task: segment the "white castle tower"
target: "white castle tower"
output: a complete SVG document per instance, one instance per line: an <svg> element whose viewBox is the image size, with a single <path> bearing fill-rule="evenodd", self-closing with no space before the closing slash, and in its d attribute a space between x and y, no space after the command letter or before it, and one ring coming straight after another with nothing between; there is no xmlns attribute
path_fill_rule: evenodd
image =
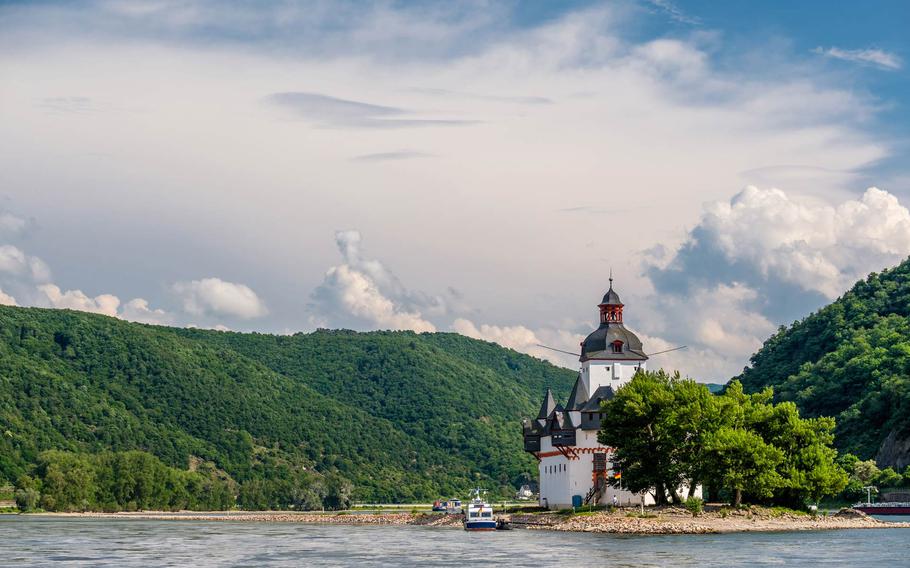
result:
<svg viewBox="0 0 910 568"><path fill-rule="evenodd" d="M648 358L638 337L623 325L623 304L613 288L611 276L610 286L599 305L600 325L581 344L579 375L565 406L557 403L548 388L537 418L523 420L524 448L539 460L540 505L549 508L564 508L585 504L612 504L614 495L621 505L640 504L642 496L606 485L607 479L622 473L612 469L611 449L600 445L596 436L601 426L600 402L611 398L618 388L629 381L639 369L645 369ZM653 497L646 495L646 504L653 504Z"/></svg>

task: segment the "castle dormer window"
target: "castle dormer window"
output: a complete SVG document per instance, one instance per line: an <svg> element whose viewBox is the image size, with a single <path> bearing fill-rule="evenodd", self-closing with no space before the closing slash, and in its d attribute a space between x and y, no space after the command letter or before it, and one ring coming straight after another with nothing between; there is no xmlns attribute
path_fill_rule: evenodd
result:
<svg viewBox="0 0 910 568"><path fill-rule="evenodd" d="M618 340L612 343L612 349L613 353L622 353L623 342Z"/></svg>

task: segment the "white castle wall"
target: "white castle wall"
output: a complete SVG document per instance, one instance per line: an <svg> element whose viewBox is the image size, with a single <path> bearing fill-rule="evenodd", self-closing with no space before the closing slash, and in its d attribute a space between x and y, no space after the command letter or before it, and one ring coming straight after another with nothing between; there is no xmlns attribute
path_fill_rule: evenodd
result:
<svg viewBox="0 0 910 568"><path fill-rule="evenodd" d="M555 509L572 507L572 497L579 494L583 500L593 485L592 479L593 467L593 453L578 452L578 458L571 460L560 454L543 457L539 464L540 506ZM600 504L612 504L614 494L621 506L632 506L640 504L642 495L608 486L601 497ZM597 440L597 431L577 430L576 449L602 447ZM548 436L541 439L541 453L546 454L557 450L550 443L551 438ZM645 494L645 504L650 505L655 502L650 494ZM612 468L612 463L608 463L608 468Z"/></svg>
<svg viewBox="0 0 910 568"><path fill-rule="evenodd" d="M589 360L582 363L581 371L582 383L587 398L601 386L611 386L616 389L630 381L639 368L646 371L646 362L630 361Z"/></svg>

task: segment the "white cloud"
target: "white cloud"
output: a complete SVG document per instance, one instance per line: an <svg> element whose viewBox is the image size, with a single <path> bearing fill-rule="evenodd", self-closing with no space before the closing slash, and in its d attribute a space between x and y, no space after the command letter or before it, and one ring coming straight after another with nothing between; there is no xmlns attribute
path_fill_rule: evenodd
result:
<svg viewBox="0 0 910 568"><path fill-rule="evenodd" d="M579 351L579 343L584 336L573 332L548 328L533 330L522 325L502 326L483 324L477 325L473 321L463 318L457 318L452 325L452 330L459 334L481 340L493 342L505 347L548 361L556 365L574 369L579 367L578 355L570 355Z"/></svg>
<svg viewBox="0 0 910 568"><path fill-rule="evenodd" d="M675 3L668 0L648 0L648 2L663 11L670 19L680 23L695 25L701 24L701 20L698 18L688 14L679 8Z"/></svg>
<svg viewBox="0 0 910 568"><path fill-rule="evenodd" d="M18 305L15 299L11 296L0 290L0 305L14 306Z"/></svg>
<svg viewBox="0 0 910 568"><path fill-rule="evenodd" d="M63 291L57 286L53 284L44 284L37 287L43 297L39 302L52 308L67 309L96 313L117 317L120 300L116 296L109 294L102 294L91 298L80 290L69 290Z"/></svg>
<svg viewBox="0 0 910 568"><path fill-rule="evenodd" d="M344 314L364 320L373 326L381 329L404 330L408 329L419 332L436 331L435 326L421 316L420 312L403 311L391 300L382 294L377 285L367 274L356 270L347 265L340 265L329 269L326 273L324 281L314 296L324 309L329 303L336 309L340 309Z"/></svg>
<svg viewBox="0 0 910 568"><path fill-rule="evenodd" d="M344 261L341 265L331 267L326 272L322 283L312 294L314 316L313 321L320 325L329 325L400 330L408 329L419 332L436 331L435 325L423 317L421 308L440 315L446 311L445 300L406 289L397 277L378 260L363 259L361 247L362 237L357 230L336 231L336 243Z"/></svg>
<svg viewBox="0 0 910 568"><path fill-rule="evenodd" d="M173 323L173 316L161 309L157 309L151 308L148 301L142 298L135 298L124 304L118 315L121 319L135 322L159 325L167 325Z"/></svg>
<svg viewBox="0 0 910 568"><path fill-rule="evenodd" d="M27 255L20 249L12 245L0 245L0 271L16 277L23 278L37 282L46 282L50 277L50 270L46 263L37 257Z"/></svg>
<svg viewBox="0 0 910 568"><path fill-rule="evenodd" d="M36 287L37 296L33 298L33 304L38 306L59 309L68 309L105 315L129 321L160 325L169 325L174 323L174 315L160 309L151 308L148 301L142 298L135 298L123 304L117 296L110 294L102 294L92 297L80 290L63 290L55 284L43 284ZM0 292L0 304L4 303L2 298L5 296L14 302L11 298Z"/></svg>
<svg viewBox="0 0 910 568"><path fill-rule="evenodd" d="M0 210L0 236L7 237L16 237L22 235L29 227L32 223L31 221L18 216L10 212Z"/></svg>
<svg viewBox="0 0 910 568"><path fill-rule="evenodd" d="M707 204L701 219L676 252L656 251L646 272L655 291L641 295L643 323L649 335L692 344L693 352L669 356L667 360L683 361L690 366L682 370L706 379L728 378L738 371L778 325L791 322L843 294L852 284L870 273L899 263L910 255L910 212L891 193L871 187L860 197L833 204L792 196L780 190L748 187L729 200ZM693 358L690 353L699 353L705 357Z"/></svg>
<svg viewBox="0 0 910 568"><path fill-rule="evenodd" d="M268 311L264 303L251 288L243 284L229 282L216 278L204 278L199 280L174 283L173 289L182 299L184 309L188 314L199 315L231 316L246 319L256 318L266 315Z"/></svg>
<svg viewBox="0 0 910 568"><path fill-rule="evenodd" d="M24 305L76 310L107 315L124 319L149 323L169 323L173 318L163 310L150 308L149 304L145 299L139 298L134 299L121 306L121 301L117 296L110 294L102 294L92 297L78 289L64 290L50 281L51 271L47 264L38 257L29 255L13 245L0 245L0 277L6 285L11 286L24 301ZM14 297L0 289L0 305L19 305ZM22 227L21 223L12 223L12 227ZM4 222L0 214L0 226Z"/></svg>
<svg viewBox="0 0 910 568"><path fill-rule="evenodd" d="M535 333L526 327L520 325L514 326L499 326L482 324L478 327L472 321L462 318L458 318L453 322L452 329L459 334L474 338L497 343L505 347L511 348L526 353L533 354L541 358L548 354L546 350L538 346L541 342Z"/></svg>
<svg viewBox="0 0 910 568"><path fill-rule="evenodd" d="M413 111L358 101L342 99L318 93L296 92L285 92L271 94L266 99L269 103L289 111L302 118L322 127L353 128L377 128L381 129L444 126L460 126L472 124L471 121L431 118L416 118Z"/></svg>
<svg viewBox="0 0 910 568"><path fill-rule="evenodd" d="M117 296L110 294L102 294L92 297L77 289L64 291L58 286L54 284L44 284L38 286L39 296L36 301L38 306L60 309L68 309L101 314L130 321L162 325L172 323L174 317L163 310L151 308L147 300L140 298L135 298L123 304Z"/></svg>
<svg viewBox="0 0 910 568"><path fill-rule="evenodd" d="M795 284L804 290L817 291L830 300L840 295L855 281L871 272L899 262L910 254L910 213L891 193L870 187L859 200L848 200L835 206L798 200L777 189L761 189L749 186L729 201L710 204L700 222L691 234L698 236L686 244L695 247L715 246L729 264L743 263L756 269L764 280L774 279Z"/></svg>
<svg viewBox="0 0 910 568"><path fill-rule="evenodd" d="M863 49L844 49L836 47L824 48L818 47L813 50L814 53L828 57L848 61L872 64L881 68L889 70L897 70L901 68L903 63L901 58L896 54L878 49L871 48Z"/></svg>
<svg viewBox="0 0 910 568"><path fill-rule="evenodd" d="M678 370L699 380L725 380L741 369L744 361L761 346L764 340L776 329L776 325L755 308L758 292L740 283L718 284L709 288L701 288L689 294L665 294L650 296L634 304L638 325L649 331L640 335L648 354L687 345L689 349L658 355L648 364L653 368L662 367L668 370Z"/></svg>

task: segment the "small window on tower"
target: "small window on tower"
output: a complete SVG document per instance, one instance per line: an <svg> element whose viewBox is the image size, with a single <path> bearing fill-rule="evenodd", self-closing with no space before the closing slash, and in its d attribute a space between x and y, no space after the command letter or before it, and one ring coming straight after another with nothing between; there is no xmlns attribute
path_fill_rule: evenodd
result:
<svg viewBox="0 0 910 568"><path fill-rule="evenodd" d="M622 351L622 346L624 344L620 341L614 341L612 345L614 354L615 353L621 353Z"/></svg>

